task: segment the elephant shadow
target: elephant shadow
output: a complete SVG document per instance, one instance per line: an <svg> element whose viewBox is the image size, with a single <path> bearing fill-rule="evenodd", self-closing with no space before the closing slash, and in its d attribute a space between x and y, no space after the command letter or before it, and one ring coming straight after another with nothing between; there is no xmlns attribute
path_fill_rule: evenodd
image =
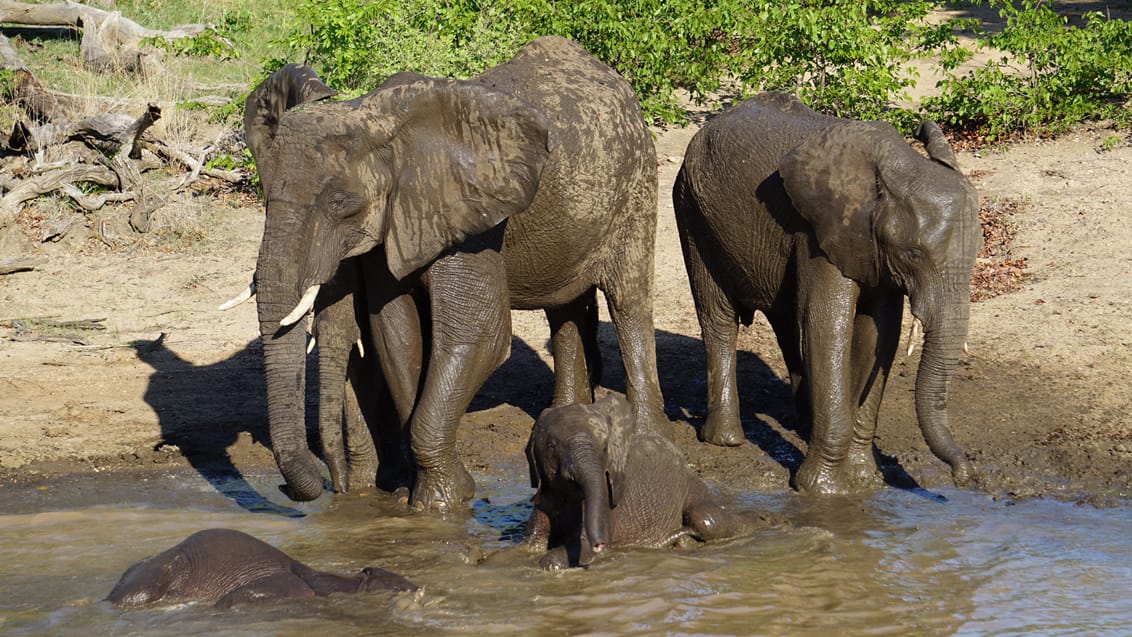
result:
<svg viewBox="0 0 1132 637"><path fill-rule="evenodd" d="M153 369L143 398L158 417L162 437L153 450L174 449L216 490L245 510L301 518L304 512L270 501L247 481L228 451L233 444L249 443L271 448L266 415L262 351L258 339L251 341L241 350L227 358L210 364L195 365L167 347L164 333L155 340L136 340L129 343L138 358ZM307 387L308 402L316 395L317 387ZM307 376L317 381L317 374Z"/></svg>
<svg viewBox="0 0 1132 637"><path fill-rule="evenodd" d="M793 473L801 462L803 454L795 445L756 416L763 413L786 428L795 432L799 428L789 384L779 379L770 366L756 354L739 350L737 359L743 424L747 439ZM655 333L659 381L664 398L666 415L679 426L682 422L700 432L707 412L706 369L701 339L658 329ZM511 355L483 386L470 406L469 411L485 410L501 404L509 404L522 410L534 419L549 405L554 387L553 371L530 344L518 337L512 337ZM613 391L625 392L625 377L615 333L611 323L602 321L598 330L599 347L602 353L602 386ZM549 350L549 343L542 343L543 350Z"/></svg>
<svg viewBox="0 0 1132 637"><path fill-rule="evenodd" d="M791 432L803 440L809 440L809 424L798 417L789 381L780 377L760 355L739 348L736 361L742 426L748 441L790 472L791 480L804 458L804 451L763 418L773 420L785 431ZM678 427L682 425L694 428L698 437L707 413L706 365L702 341L698 338L663 330L655 330L658 372L667 417ZM553 371L532 346L519 337L513 336L510 356L483 386L470 406L469 411L485 410L503 404L515 406L535 419L550 402L554 386ZM598 336L603 368L601 386L614 391L625 392L624 372L615 333L611 323L603 321L599 325ZM921 486L904 469L895 457L873 450L886 483L904 489L917 489ZM543 351L549 351L549 343L542 343Z"/></svg>

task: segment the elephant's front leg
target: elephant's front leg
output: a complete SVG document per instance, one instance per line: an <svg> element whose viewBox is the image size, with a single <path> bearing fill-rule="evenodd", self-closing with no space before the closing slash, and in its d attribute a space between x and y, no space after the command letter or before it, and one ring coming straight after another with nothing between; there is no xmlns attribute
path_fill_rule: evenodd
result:
<svg viewBox="0 0 1132 637"><path fill-rule="evenodd" d="M903 309L903 298L898 292L875 291L870 294L876 297L859 303L859 312L854 321L852 362L854 395L860 398L854 421L853 435L847 457L846 475L852 485L864 488L879 486L883 483L875 461L873 445L879 410L887 380L898 345Z"/></svg>
<svg viewBox="0 0 1132 637"><path fill-rule="evenodd" d="M411 445L418 470L410 504L418 508L446 510L470 499L474 493L474 482L456 454L456 431L460 420L476 393L489 376L508 357L511 337L510 306L503 261L497 249L466 247L467 251L460 251L442 258L430 266L424 278L429 294L432 312L431 351L423 386L410 425Z"/></svg>
<svg viewBox="0 0 1132 637"><path fill-rule="evenodd" d="M838 494L855 490L846 473L847 459L853 438L858 394L854 390L851 362L853 350L853 329L858 293L855 282L844 278L836 268L822 257L818 256L799 265L798 316L801 328L801 357L809 391L813 424L807 453L795 476L795 487L802 493Z"/></svg>

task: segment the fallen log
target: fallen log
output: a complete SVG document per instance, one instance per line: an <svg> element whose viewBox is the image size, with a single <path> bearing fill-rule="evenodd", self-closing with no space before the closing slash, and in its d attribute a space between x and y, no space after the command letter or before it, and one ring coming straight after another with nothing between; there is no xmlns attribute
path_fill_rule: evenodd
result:
<svg viewBox="0 0 1132 637"><path fill-rule="evenodd" d="M169 40L173 40L195 36L208 29L208 25L200 24L181 25L167 31L146 28L116 12L107 11L79 3L72 2L43 4L32 4L7 0L0 0L0 22L34 26L54 26L77 27L82 26L83 18L100 22L114 21L114 29L112 34L119 45L134 45L142 39L160 37Z"/></svg>
<svg viewBox="0 0 1132 637"><path fill-rule="evenodd" d="M46 262L46 258L41 256L21 256L0 260L0 275L5 275L17 272L33 270L40 265Z"/></svg>
<svg viewBox="0 0 1132 637"><path fill-rule="evenodd" d="M73 185L79 182L87 182L115 188L119 185L118 175L112 170L102 166L80 165L63 169L25 179L17 186L0 198L0 228L10 225L18 215L21 204L38 196L53 192L68 184Z"/></svg>

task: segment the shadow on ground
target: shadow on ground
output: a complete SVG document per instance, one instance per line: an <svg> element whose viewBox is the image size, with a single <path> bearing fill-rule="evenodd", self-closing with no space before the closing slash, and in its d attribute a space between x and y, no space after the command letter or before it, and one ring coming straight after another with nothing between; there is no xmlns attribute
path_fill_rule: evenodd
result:
<svg viewBox="0 0 1132 637"><path fill-rule="evenodd" d="M154 369L143 398L158 416L162 437L156 448L172 447L178 450L194 469L218 491L246 510L298 517L304 515L301 511L271 502L246 481L234 462L229 449L235 445L257 443L271 449L267 424L261 350L258 341L249 342L245 348L226 359L208 365L194 365L167 347L163 335L153 341L133 341L131 345L138 358Z"/></svg>

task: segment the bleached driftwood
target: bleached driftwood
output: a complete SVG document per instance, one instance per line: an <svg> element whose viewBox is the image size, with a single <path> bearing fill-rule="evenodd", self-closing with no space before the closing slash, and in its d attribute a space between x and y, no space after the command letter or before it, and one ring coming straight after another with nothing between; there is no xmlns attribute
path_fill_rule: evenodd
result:
<svg viewBox="0 0 1132 637"><path fill-rule="evenodd" d="M18 272L31 270L46 262L46 258L39 256L26 256L22 257L15 257L0 260L0 275L4 275Z"/></svg>
<svg viewBox="0 0 1132 637"><path fill-rule="evenodd" d="M146 38L160 38L172 40L195 36L208 29L208 25L199 24L183 25L167 31L146 28L120 14L75 2L33 4L4 0L0 0L0 22L43 27L56 26L82 28L80 51L84 67L96 72L121 70L153 75L161 70L160 60L153 52L144 50L140 45Z"/></svg>
<svg viewBox="0 0 1132 637"><path fill-rule="evenodd" d="M87 165L81 165L54 171L25 179L17 186L0 198L0 228L5 227L13 222L18 215L21 204L42 195L60 190L63 186L86 182L111 187L117 187L119 180L115 172L103 166Z"/></svg>

